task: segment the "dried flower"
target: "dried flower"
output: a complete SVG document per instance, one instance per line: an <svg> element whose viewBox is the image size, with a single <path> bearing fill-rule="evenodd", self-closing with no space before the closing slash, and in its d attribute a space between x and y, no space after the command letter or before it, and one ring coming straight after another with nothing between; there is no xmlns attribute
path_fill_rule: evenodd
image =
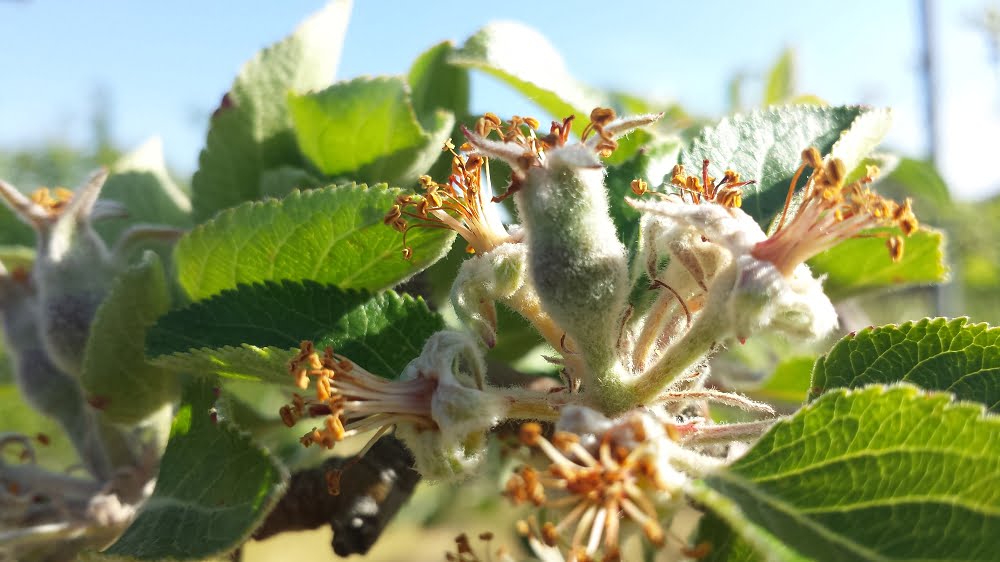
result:
<svg viewBox="0 0 1000 562"><path fill-rule="evenodd" d="M617 420L611 420L591 410L580 407L566 407L551 439L545 438L538 423L522 424L520 435L522 443L543 453L550 463L542 472L526 464L507 483L505 494L515 503L528 503L545 508L547 514L562 514L556 519L543 521L540 526L531 518L526 526L529 534L548 547L557 547L566 552L569 560L595 560L599 552L604 560L619 560L622 531L630 527L637 528L651 545L660 548L665 545L667 536L664 527L683 504L682 490L689 477L689 470L695 473L716 462L676 444L665 425L649 412L635 411Z"/></svg>
<svg viewBox="0 0 1000 562"><path fill-rule="evenodd" d="M280 415L286 425L292 426L302 417L324 416L323 426L312 429L300 439L304 445L318 444L330 448L347 437L377 429L376 438L395 425L398 436L414 453L418 470L427 478L445 478L468 474L481 459L485 446L485 432L501 420L506 410L505 400L484 390L482 357L474 342L464 334L446 331L436 333L428 339L420 356L412 361L397 380L392 380L374 375L347 358L326 349L321 357L310 342L303 342L299 352L289 365L289 370L300 388L308 388L311 379L315 379L315 398L308 399L295 395L291 404L282 407Z"/></svg>
<svg viewBox="0 0 1000 562"><path fill-rule="evenodd" d="M453 153L452 172L446 183L437 183L430 176L424 175L419 178L424 195L401 195L383 219L384 223L404 234L404 257L409 258L413 250L406 245L406 233L413 227L453 229L467 241L469 253L484 253L499 245L514 240L503 224L498 211L492 204L493 196L488 159L474 152L463 156L454 151L454 145L449 138L443 149ZM407 217L414 221L408 223Z"/></svg>
<svg viewBox="0 0 1000 562"><path fill-rule="evenodd" d="M754 257L771 262L786 277L791 276L800 263L846 239L859 235L862 231L881 226L897 226L907 237L919 227L918 222L913 213L909 198L901 204L874 193L868 186L878 175L878 167L868 166L866 176L845 186L846 171L842 160L835 158L821 161L817 148L811 147L802 152L802 163L792 181L785 209L776 232L769 238L756 244L751 252ZM814 171L805 188L802 202L793 218L785 224L791 195L799 177L807 166L813 167ZM901 259L903 251L902 237L892 236L887 239L887 246L894 261Z"/></svg>

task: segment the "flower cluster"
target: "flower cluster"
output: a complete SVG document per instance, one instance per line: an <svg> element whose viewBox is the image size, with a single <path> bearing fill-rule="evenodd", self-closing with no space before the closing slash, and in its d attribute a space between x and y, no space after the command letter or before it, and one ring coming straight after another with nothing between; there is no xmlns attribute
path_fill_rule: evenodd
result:
<svg viewBox="0 0 1000 562"><path fill-rule="evenodd" d="M289 428L305 417L324 417L323 426L313 428L300 438L304 446L317 444L330 449L348 437L376 430L368 445L394 427L397 435L413 452L418 469L425 478L442 479L465 475L477 466L485 452L485 432L502 420L506 412L507 402L503 397L491 393L484 383L482 357L474 342L466 334L442 330L428 339L420 356L412 361L395 380L372 374L349 359L326 349L321 356L310 341L302 342L299 353L289 362L289 371L300 388L306 389L315 379L315 396L307 399L295 393L291 403L281 407L280 416Z"/></svg>
<svg viewBox="0 0 1000 562"><path fill-rule="evenodd" d="M402 233L415 226L450 228L464 236L475 255L462 265L451 292L458 318L490 348L497 342L495 301L502 301L529 320L562 357L551 360L561 366L569 384L542 398L526 390L489 388L481 376L455 377L454 353L441 350L464 346L456 336L433 337L399 382L361 383L350 374L357 366L340 358L310 359L309 369L293 364L302 380L314 375L345 382L325 382L323 404L334 420L304 439L324 443L357 428L396 424L398 434L416 453L418 468L427 475L462 474L473 464L486 430L504 418L556 422L550 438L536 422L521 425L521 444L544 455L546 466L525 464L508 480L504 494L515 503L532 505L545 515L524 520L520 528L537 555L545 560L619 560L622 535L637 530L656 549L667 545L672 518L684 505L689 482L730 460L774 422L773 416L737 424L712 424L706 407L710 401L774 416L773 408L736 393L707 388L709 356L733 339L740 341L766 330L801 339L824 337L837 325L836 311L804 261L841 241L881 226L895 227L908 236L919 227L908 202L897 204L870 191L878 170L871 168L858 181L848 181L844 163L832 157L824 161L815 147L804 150L775 233L769 236L741 206L745 186L755 183L726 168L719 179L709 175L710 162L703 159L700 174L688 174L681 164L653 191L645 178L634 178L628 203L641 214L639 252L630 259L612 221L601 159L616 149L618 136L656 121L657 114L619 119L611 109L596 108L577 143L571 142L573 116L552 123L547 134L538 133L538 120L517 116L505 123L491 113L480 119L458 155L451 144L453 173L445 185L421 177L424 195L399 197L385 221ZM503 159L513 171L505 193L494 196L488 181L488 160ZM513 196L522 225L507 229L488 203ZM795 186L808 166L813 169L794 215L789 217ZM454 560L477 560L466 537L460 538ZM887 243L893 260L902 257L902 239L892 234ZM686 555L704 554L705 544L690 549L678 538L678 548ZM343 375L326 375L337 361L352 367ZM382 390L398 383L401 396ZM294 413L316 406L299 401Z"/></svg>
<svg viewBox="0 0 1000 562"><path fill-rule="evenodd" d="M637 411L613 421L585 408L566 408L551 438L545 437L539 423L527 423L521 426L520 439L523 444L544 454L550 464L542 470L524 464L508 481L504 494L516 504L530 503L556 518L538 523L533 517L521 525L542 552L553 549L566 553L566 559L575 560L620 560L622 534L631 529L639 530L649 544L657 548L665 547L670 522L677 511L683 507L683 489L691 474L698 474L718 464L716 460L684 448L676 441L681 437L675 425L661 422L652 411Z"/></svg>

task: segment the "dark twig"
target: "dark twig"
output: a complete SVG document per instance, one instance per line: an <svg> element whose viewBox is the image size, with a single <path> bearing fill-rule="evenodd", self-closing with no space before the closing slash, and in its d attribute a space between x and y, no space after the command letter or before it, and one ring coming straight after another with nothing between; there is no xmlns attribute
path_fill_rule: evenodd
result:
<svg viewBox="0 0 1000 562"><path fill-rule="evenodd" d="M387 525L412 494L420 477L413 469L413 456L395 437L389 435L382 438L362 457L332 457L319 466L294 473L284 496L253 535L254 540L262 540L282 532L314 529L326 524L330 525L334 533L332 548L338 556L345 557L354 554L365 554L377 540ZM329 474L343 469L340 481L342 488L337 496L328 492Z"/></svg>

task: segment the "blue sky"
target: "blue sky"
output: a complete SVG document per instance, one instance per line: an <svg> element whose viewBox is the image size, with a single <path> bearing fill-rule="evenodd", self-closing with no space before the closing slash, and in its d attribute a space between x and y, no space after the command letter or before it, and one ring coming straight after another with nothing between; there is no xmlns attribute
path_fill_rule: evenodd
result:
<svg viewBox="0 0 1000 562"><path fill-rule="evenodd" d="M816 94L834 104L865 103L894 107L897 116L887 144L904 153L921 156L927 143L921 124L915 0L817 2L774 0L767 2L726 1L558 2L508 0L493 3L357 0L354 9L337 78L405 72L415 55L443 38L461 41L487 22L498 19L517 20L539 29L558 48L575 77L598 87L614 87L665 100L677 100L694 112L715 116L726 109L726 83L734 74L761 75L786 46L797 49L799 91ZM0 0L0 147L24 146L56 138L85 143L96 89L110 93L115 138L130 147L154 135L162 136L170 165L190 174L203 143L207 116L231 82L240 65L258 49L282 37L322 2L301 0L265 1L168 2ZM1000 184L981 164L993 162L1000 140L1000 110L996 72L989 64L986 38L969 23L987 7L989 0L937 1L936 19L941 67L942 169L953 190L965 198L997 192ZM507 114L533 112L531 105L488 77L473 79L473 109ZM753 81L746 88L749 103L761 88Z"/></svg>

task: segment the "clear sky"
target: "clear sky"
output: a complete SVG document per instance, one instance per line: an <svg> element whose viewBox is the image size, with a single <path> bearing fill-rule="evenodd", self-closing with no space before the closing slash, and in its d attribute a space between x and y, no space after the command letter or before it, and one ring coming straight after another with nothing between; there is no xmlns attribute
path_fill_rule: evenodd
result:
<svg viewBox="0 0 1000 562"><path fill-rule="evenodd" d="M490 2L356 0L337 78L405 72L415 55L444 38L461 41L487 22L496 19L519 20L540 30L561 51L573 75L597 87L611 86L651 97L676 100L695 113L719 116L726 108L726 82L737 73L760 76L786 46L797 49L797 88L837 104L862 103L895 107L897 119L887 144L907 155L921 156L927 140L921 123L915 0L813 2L801 0L721 1L562 2L509 0ZM317 0L247 1L0 0L0 147L8 148L57 139L86 143L96 90L101 88L110 95L114 137L128 148L157 133L163 138L169 163L177 170L190 174L203 144L207 116L229 86L241 64L258 49L284 36L322 3ZM937 0L935 23L941 72L942 169L953 190L967 199L1000 191L1000 179L992 170L1000 143L1000 101L997 72L990 64L986 38L970 21L981 15L990 0ZM491 79L477 76L473 83L473 109L508 115L530 110L531 106ZM760 83L747 85L747 103L760 94Z"/></svg>

